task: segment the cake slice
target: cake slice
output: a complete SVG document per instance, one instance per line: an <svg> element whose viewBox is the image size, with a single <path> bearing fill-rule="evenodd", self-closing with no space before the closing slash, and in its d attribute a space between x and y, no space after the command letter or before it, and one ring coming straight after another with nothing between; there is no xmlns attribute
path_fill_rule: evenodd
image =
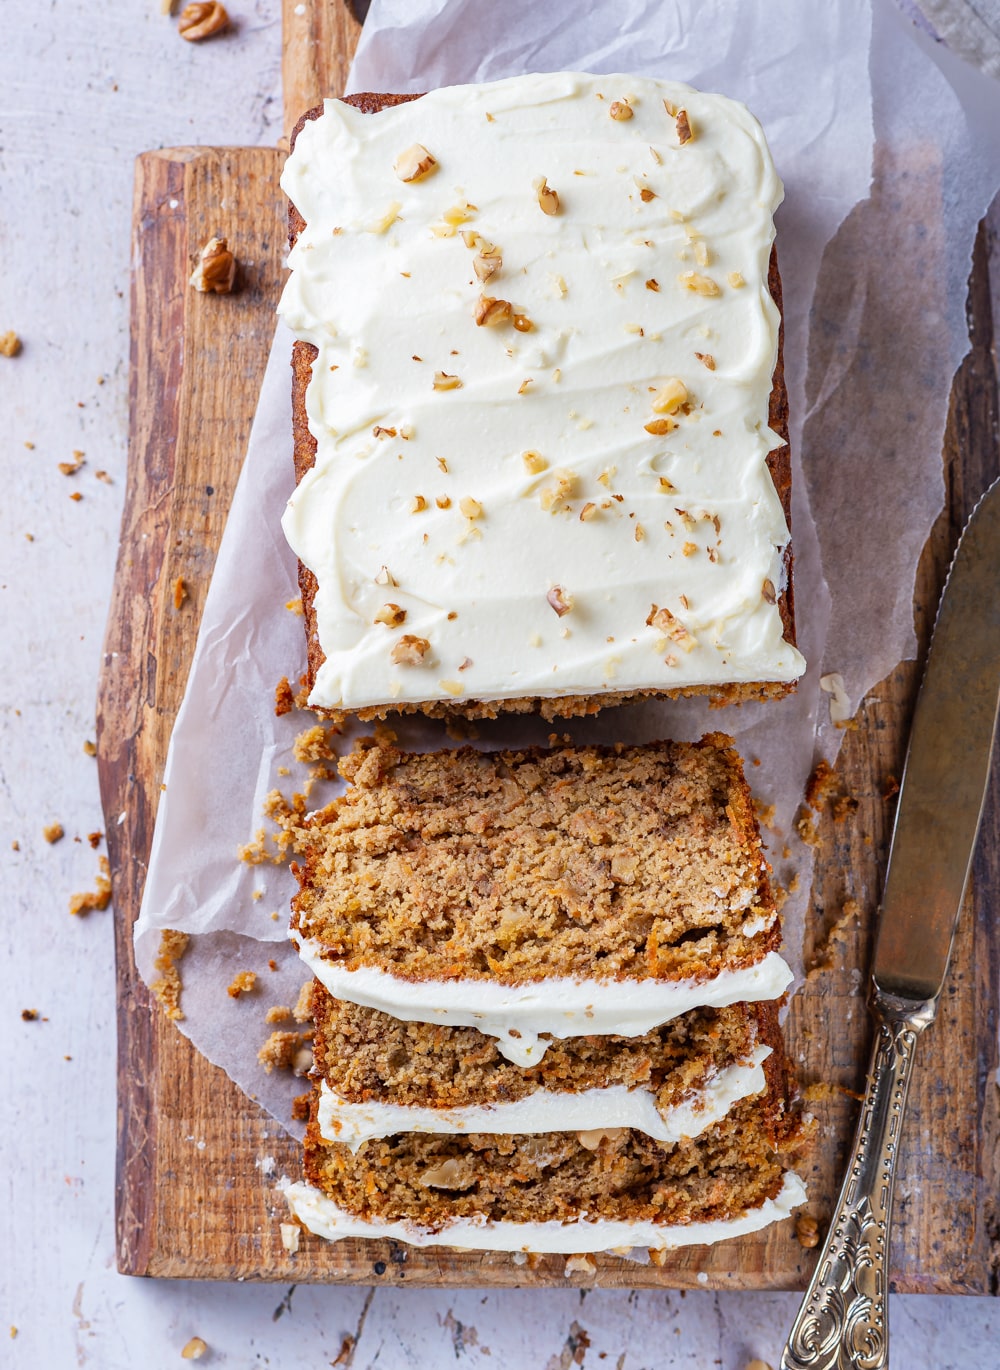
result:
<svg viewBox="0 0 1000 1370"><path fill-rule="evenodd" d="M772 1004L696 1010L639 1037L582 1037L553 1042L537 1065L523 1070L503 1058L494 1040L472 1028L451 1028L397 1020L375 1010L337 1000L313 982L314 1072L318 1082L316 1125L322 1141L341 1142L354 1151L372 1139L400 1133L526 1133L630 1127L664 1143L699 1135L729 1111L733 1104L765 1089L764 1061L781 1046L776 1010Z"/></svg>
<svg viewBox="0 0 1000 1370"><path fill-rule="evenodd" d="M646 696L706 693L721 701L784 695L805 667L795 645L789 533L790 469L773 212L783 193L761 130L742 104L675 83L564 72L435 91L419 98L368 95L328 101L302 120L281 182L291 202L291 274L279 310L294 333L293 412L297 485L283 522L298 558L308 644L309 704L332 716L382 717L394 710L479 717L538 708L547 716L578 714Z"/></svg>
<svg viewBox="0 0 1000 1370"><path fill-rule="evenodd" d="M779 998L792 976L778 952L780 930L751 799L731 738L715 733L694 744L664 742L632 747L571 746L488 753L470 749L408 754L384 743L365 742L339 764L348 792L304 821L290 934L305 961L333 997L380 1010L402 1020L478 1029L496 1038L501 1054L522 1067L538 1063L553 1039L586 1036L638 1037L694 1008Z"/></svg>
<svg viewBox="0 0 1000 1370"><path fill-rule="evenodd" d="M324 1140L317 1125L317 1095L304 1149L307 1183L290 1185L285 1193L293 1212L311 1231L332 1240L348 1237L390 1237L413 1244L500 1250L577 1253L640 1246L655 1250L716 1241L754 1231L786 1215L805 1198L802 1181L785 1167L794 1161L804 1139L801 1118L790 1102L784 1057L775 1053L764 1063L769 1085L764 1092L736 1104L727 1115L694 1138L665 1144L628 1127L507 1135L476 1133L465 1136L402 1133L365 1142L355 1153L345 1144Z"/></svg>

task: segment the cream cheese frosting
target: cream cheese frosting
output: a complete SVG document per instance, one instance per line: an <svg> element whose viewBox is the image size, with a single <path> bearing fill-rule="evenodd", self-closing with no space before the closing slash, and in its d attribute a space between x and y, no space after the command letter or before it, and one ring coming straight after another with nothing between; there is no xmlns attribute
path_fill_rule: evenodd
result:
<svg viewBox="0 0 1000 1370"><path fill-rule="evenodd" d="M462 1249L572 1254L607 1251L623 1248L671 1249L689 1245L710 1244L746 1235L789 1216L807 1197L804 1183L794 1172L787 1172L778 1195L732 1219L672 1225L644 1222L589 1220L584 1216L574 1223L497 1221L473 1218L453 1218L432 1229L411 1221L366 1220L346 1211L316 1188L300 1182L284 1186L285 1197L293 1214L309 1231L332 1242L349 1237L395 1239L419 1247L442 1246Z"/></svg>
<svg viewBox="0 0 1000 1370"><path fill-rule="evenodd" d="M770 952L752 966L724 970L709 980L551 978L514 985L478 979L410 980L369 965L350 970L325 956L323 944L292 929L290 934L305 964L335 998L383 1011L400 1020L474 1027L497 1040L498 1051L509 1061L525 1068L540 1062L548 1046L546 1037L563 1038L585 1035L640 1036L696 1007L724 1007L739 1002L777 999L793 981L792 971L778 953Z"/></svg>
<svg viewBox="0 0 1000 1370"><path fill-rule="evenodd" d="M647 1089L616 1086L571 1092L539 1089L521 1099L509 1102L446 1108L368 1102L357 1104L343 1099L325 1080L321 1083L317 1119L321 1135L326 1141L343 1143L355 1152L369 1140L406 1132L449 1134L486 1133L520 1134L632 1127L668 1145L695 1137L726 1115L734 1103L762 1091L767 1086L762 1064L772 1052L770 1047L759 1046L743 1061L725 1067L688 1096L662 1111L657 1106L655 1093Z"/></svg>
<svg viewBox="0 0 1000 1370"><path fill-rule="evenodd" d="M669 81L562 73L442 89L372 116L334 99L300 131L281 184L304 219L279 311L297 338L318 348L305 401L317 458L290 500L282 523L288 542L319 582L314 603L323 654L309 703L336 709L444 700L536 697L796 679L805 663L784 637L778 605L788 530L765 460L781 441L767 426L779 317L766 286L775 211L783 192L759 125L741 103Z"/></svg>

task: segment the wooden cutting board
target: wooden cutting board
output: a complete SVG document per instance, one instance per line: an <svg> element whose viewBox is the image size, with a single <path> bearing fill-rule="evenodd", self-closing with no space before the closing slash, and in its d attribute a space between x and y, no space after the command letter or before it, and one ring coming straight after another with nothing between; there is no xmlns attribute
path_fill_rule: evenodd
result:
<svg viewBox="0 0 1000 1370"><path fill-rule="evenodd" d="M285 209L277 184L283 153L276 148L186 149L151 152L138 159L134 209L129 471L117 571L108 624L98 710L99 768L114 887L119 998L117 1252L121 1272L166 1277L487 1286L567 1286L562 1257L518 1268L507 1255L415 1250L390 1242L326 1244L306 1234L295 1257L281 1247L278 1225L285 1208L266 1177L299 1174L298 1148L269 1117L196 1052L154 1006L136 971L132 949L167 743L186 680L201 610L250 428L272 332L285 248ZM937 1025L923 1041L902 1148L893 1249L894 1288L907 1291L997 1292L1000 1159L996 1014L1000 936L991 924L1000 888L998 783L995 779L948 990ZM828 970L813 976L793 1002L788 1028L791 1058L802 1063L803 1083L828 1082L833 1088L810 1104L819 1121L819 1141L809 1177L810 1209L822 1222L831 1209L863 1082L870 1028L857 992L857 967L866 967L893 806L885 796L887 776L899 775L919 667L905 662L874 690L845 738L837 775L859 805L853 818L838 824L828 810L819 818L819 857L806 946L807 965L841 911L847 884L873 892ZM972 503L998 470L996 380L985 238L980 233L970 286L973 347L954 384L946 440L947 504L922 559L917 595L918 626L924 645L951 551ZM814 1261L787 1223L737 1243L677 1252L662 1269L599 1256L596 1277L571 1278L608 1287L802 1288ZM344 4L285 2L286 127L323 95L340 91L358 28ZM201 296L186 286L199 248L216 231L229 235L242 265L239 291L227 297ZM190 597L175 609L173 586L181 578Z"/></svg>

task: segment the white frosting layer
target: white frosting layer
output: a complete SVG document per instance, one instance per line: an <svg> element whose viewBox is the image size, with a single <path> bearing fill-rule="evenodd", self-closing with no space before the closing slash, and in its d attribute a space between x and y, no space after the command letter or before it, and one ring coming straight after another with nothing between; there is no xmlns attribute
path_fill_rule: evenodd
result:
<svg viewBox="0 0 1000 1370"><path fill-rule="evenodd" d="M805 665L786 641L772 591L781 589L787 528L765 461L780 441L766 425L779 319L766 287L775 211L783 193L760 128L742 104L675 83L563 73L437 90L414 102L367 116L334 99L299 134L281 184L307 223L293 251L280 312L296 335L319 349L305 403L318 457L288 504L283 524L289 543L319 580L315 606L324 661L310 703L345 708L433 699L544 696L797 678ZM507 302L534 327L478 326L473 315L482 296ZM500 271L481 283L463 234L478 234L503 255ZM417 143L439 164L423 179L403 182L393 164ZM686 390L685 411L653 411L654 391L676 379ZM404 633L430 644L416 663L393 663L391 652ZM686 110L694 137L683 144L663 100ZM543 176L560 197L557 214L542 213L536 184ZM375 620L389 603L406 613L396 627ZM611 104L627 98L632 118L610 118ZM461 388L435 389L435 372L458 378ZM644 426L662 420L673 431L653 435ZM653 604L673 616L648 625Z"/></svg>
<svg viewBox="0 0 1000 1370"><path fill-rule="evenodd" d="M374 1102L355 1104L342 1098L323 1080L317 1118L321 1134L328 1141L347 1144L354 1152L371 1139L407 1132L447 1134L474 1133L522 1134L632 1127L666 1144L697 1136L727 1114L733 1103L764 1090L766 1082L762 1064L772 1050L761 1045L743 1062L726 1067L709 1080L705 1086L661 1113L654 1093L646 1089L617 1086L572 1092L538 1089L523 1098L509 1103L442 1108L397 1105Z"/></svg>
<svg viewBox="0 0 1000 1370"><path fill-rule="evenodd" d="M474 1027L497 1039L500 1053L519 1066L532 1066L542 1059L548 1043L539 1034L560 1038L587 1035L639 1036L695 1007L724 1007L737 1002L775 999L785 992L794 976L780 955L772 951L754 966L724 971L709 981L634 979L612 980L554 978L514 986L482 980L407 980L371 966L349 971L326 957L321 943L292 929L291 935L305 964L335 998L371 1007L402 1020Z"/></svg>
<svg viewBox="0 0 1000 1370"><path fill-rule="evenodd" d="M787 1172L777 1197L733 1219L670 1226L656 1223L581 1219L575 1222L502 1222L457 1218L434 1230L410 1221L366 1221L347 1212L315 1188L303 1183L289 1184L284 1192L291 1211L311 1232L333 1242L348 1237L394 1239L416 1246L444 1246L461 1249L573 1254L626 1248L669 1249L690 1245L710 1244L743 1236L789 1216L807 1197L803 1181L793 1172Z"/></svg>

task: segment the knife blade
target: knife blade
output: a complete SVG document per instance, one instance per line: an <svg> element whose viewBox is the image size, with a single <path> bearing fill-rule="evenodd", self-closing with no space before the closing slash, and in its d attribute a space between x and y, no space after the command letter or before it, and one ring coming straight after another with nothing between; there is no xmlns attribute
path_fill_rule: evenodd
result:
<svg viewBox="0 0 1000 1370"><path fill-rule="evenodd" d="M995 482L976 506L962 535L943 592L913 722L902 779L881 908L872 973L875 991L923 1001L936 998L942 987L973 856L985 798L1000 695L1000 482Z"/></svg>
<svg viewBox="0 0 1000 1370"><path fill-rule="evenodd" d="M817 1263L780 1361L781 1370L888 1370L888 1304L890 1232L895 1170L918 1035L934 1021L969 875L984 806L1000 702L1000 481L995 481L980 500L962 533L943 591L910 734L883 893L871 979L870 1002L877 1028L866 1088L845 1177Z"/></svg>

